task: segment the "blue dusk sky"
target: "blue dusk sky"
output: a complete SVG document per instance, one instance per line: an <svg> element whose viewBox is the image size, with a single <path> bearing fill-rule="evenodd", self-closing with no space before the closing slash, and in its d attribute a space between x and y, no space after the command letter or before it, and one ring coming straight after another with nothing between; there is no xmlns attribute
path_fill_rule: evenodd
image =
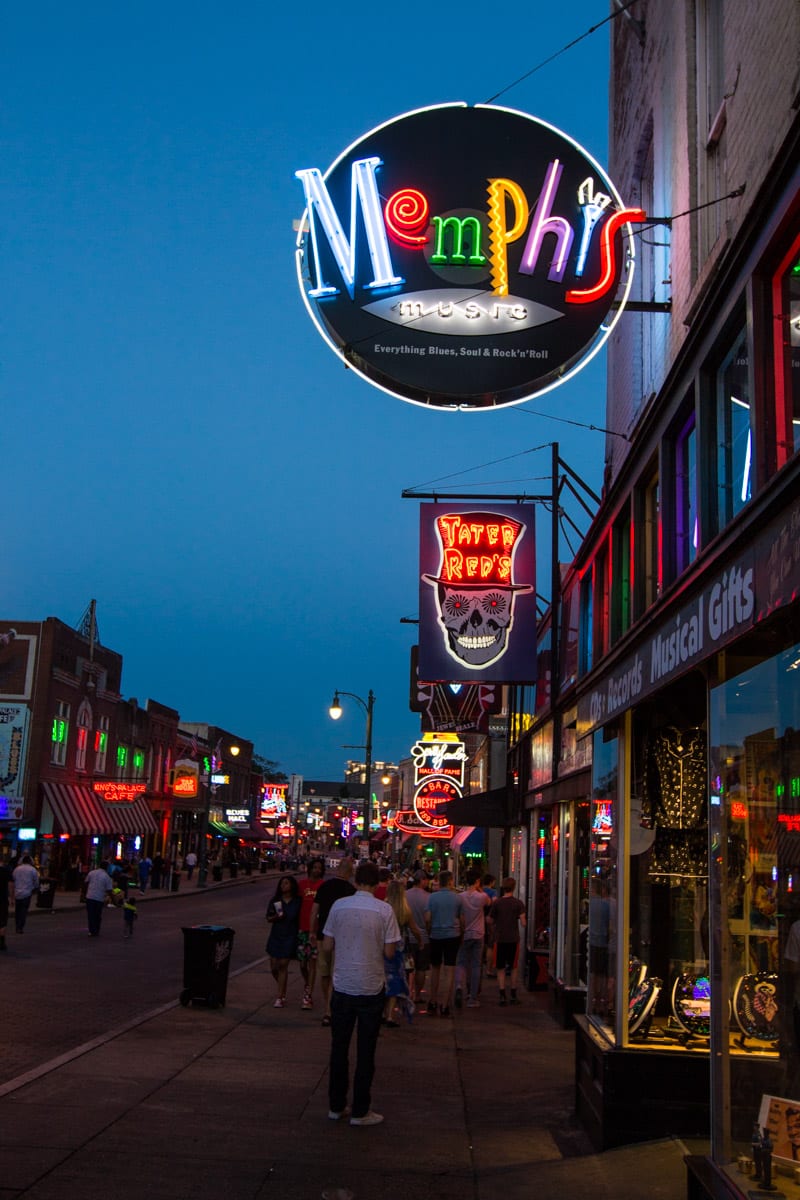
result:
<svg viewBox="0 0 800 1200"><path fill-rule="evenodd" d="M364 133L402 112L443 101L496 102L532 114L566 131L603 164L607 153L609 0L496 8L474 0L410 10L365 3L286 5L174 0L67 4L35 1L6 7L0 56L5 104L3 150L2 492L4 503L0 557L0 624L55 616L74 626L95 597L101 641L124 656L123 693L176 707L186 721L210 722L253 741L258 752L309 778L341 779L346 758L362 756L364 714L352 700L336 725L326 714L333 690L375 695L374 757L397 761L418 736L419 720L408 710L409 660L418 608L418 503L400 497L406 487L533 492L549 490L550 442L597 492L601 482L605 435L569 422L605 424L605 353L567 384L534 401L483 414L432 411L394 399L344 368L307 317L295 275L293 225L305 207L296 169L327 166ZM537 513L543 597L549 598L549 514ZM599 29L537 71L533 69L598 24Z"/></svg>

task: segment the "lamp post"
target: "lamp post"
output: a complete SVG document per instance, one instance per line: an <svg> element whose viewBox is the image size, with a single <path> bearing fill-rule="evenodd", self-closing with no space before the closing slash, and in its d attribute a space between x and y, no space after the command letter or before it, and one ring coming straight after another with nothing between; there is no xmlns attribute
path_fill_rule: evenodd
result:
<svg viewBox="0 0 800 1200"><path fill-rule="evenodd" d="M207 838L212 794L216 795L217 785L213 783L213 775L215 767L220 767L222 760L217 761L212 752L209 756L209 764L208 781L206 785L206 793L199 838L199 850L198 888L205 888L207 884L208 865ZM232 745L229 750L234 759L240 752L240 746Z"/></svg>
<svg viewBox="0 0 800 1200"><path fill-rule="evenodd" d="M338 720L342 715L343 711L340 701L340 695L349 697L357 701L362 707L366 714L365 753L366 781L366 792L364 802L363 818L364 822L364 836L369 840L369 832L371 809L372 738L373 718L373 713L375 698L371 689L368 694L368 700L364 701L360 696L336 689L328 714L334 720Z"/></svg>

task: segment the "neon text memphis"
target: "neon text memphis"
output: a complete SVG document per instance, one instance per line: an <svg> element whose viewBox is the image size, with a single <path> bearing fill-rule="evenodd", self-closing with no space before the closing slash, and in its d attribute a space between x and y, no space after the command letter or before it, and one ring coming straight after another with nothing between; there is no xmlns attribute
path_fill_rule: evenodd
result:
<svg viewBox="0 0 800 1200"><path fill-rule="evenodd" d="M431 240L422 232L433 224L435 243L430 261L455 266L490 266L493 294L509 295L507 247L529 230L519 270L521 274L533 275L546 234L555 237L555 247L546 278L555 283L563 282L575 236L570 222L552 212L563 167L557 158L548 164L542 188L532 214L523 190L512 179L488 179L487 211L490 234L488 260L480 247L480 224L475 217L433 217L430 222L427 198L413 188L395 192L382 207L375 173L383 164L378 156L356 160L351 164L350 231L347 237L320 171L313 167L294 172L304 187L316 282L308 294L315 300L335 296L340 290L322 278L318 235L323 232L350 298L354 298L358 206L364 222L373 278L365 286L369 289L399 288L405 280L394 272L388 237L408 249L420 249ZM567 290L565 301L583 305L599 299L611 289L616 275L614 235L628 223L645 221L646 215L642 209L623 209L610 212L611 197L595 191L591 176L577 189L583 224L574 269L575 277L582 276L594 231L600 228L600 277L591 287ZM449 235L451 251L448 256L444 248ZM467 241L471 253L463 253Z"/></svg>

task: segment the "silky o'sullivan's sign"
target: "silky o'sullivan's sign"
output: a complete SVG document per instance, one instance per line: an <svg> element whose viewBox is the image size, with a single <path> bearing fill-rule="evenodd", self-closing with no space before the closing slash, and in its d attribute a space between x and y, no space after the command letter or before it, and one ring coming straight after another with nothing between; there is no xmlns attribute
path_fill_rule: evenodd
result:
<svg viewBox="0 0 800 1200"><path fill-rule="evenodd" d="M632 224L646 219L642 210L625 207L614 185L593 158L565 133L527 114L492 106L469 107L459 102L406 113L373 130L345 151L325 172L311 166L297 171L307 205L299 226L296 255L299 284L310 315L325 340L347 364L380 389L419 405L456 409L485 409L529 399L566 381L599 350L619 316L633 280Z"/></svg>

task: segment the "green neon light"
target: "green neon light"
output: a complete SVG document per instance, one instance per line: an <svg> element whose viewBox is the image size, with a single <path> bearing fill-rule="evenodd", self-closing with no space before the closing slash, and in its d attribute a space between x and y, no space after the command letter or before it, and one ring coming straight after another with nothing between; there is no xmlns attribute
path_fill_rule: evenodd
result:
<svg viewBox="0 0 800 1200"><path fill-rule="evenodd" d="M128 755L127 748L123 746L118 746L117 751L117 767L125 767L127 763Z"/></svg>
<svg viewBox="0 0 800 1200"><path fill-rule="evenodd" d="M481 250L481 241L482 229L479 219L475 216L460 218L452 216L445 218L434 216L433 221L435 232L435 250L429 261L433 265L462 265L468 262L472 266L484 266L487 261ZM452 238L452 253L448 256L444 253L445 236L449 230ZM465 229L469 231L469 243L472 249L468 259L464 254Z"/></svg>
<svg viewBox="0 0 800 1200"><path fill-rule="evenodd" d="M66 721L54 717L52 729L51 738L54 743L63 744L66 740Z"/></svg>
<svg viewBox="0 0 800 1200"><path fill-rule="evenodd" d="M144 754L140 751L134 752L134 766L137 770L141 770L144 765Z"/></svg>

